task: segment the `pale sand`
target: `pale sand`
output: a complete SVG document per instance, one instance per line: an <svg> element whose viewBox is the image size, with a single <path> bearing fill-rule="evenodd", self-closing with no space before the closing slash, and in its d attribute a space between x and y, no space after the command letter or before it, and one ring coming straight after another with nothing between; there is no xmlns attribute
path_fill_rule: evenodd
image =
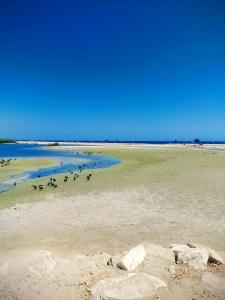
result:
<svg viewBox="0 0 225 300"><path fill-rule="evenodd" d="M38 246L67 252L76 250L88 254L98 251L115 253L127 247L133 246L145 240L166 246L171 243L188 242L199 242L210 246L218 250L224 251L225 231L224 205L215 200L201 201L173 194L172 190L160 188L152 190L145 188L132 188L127 190L115 192L98 192L80 196L69 196L63 199L50 194L43 202L19 204L13 208L0 210L0 224L1 250Z"/></svg>
<svg viewBox="0 0 225 300"><path fill-rule="evenodd" d="M19 299L26 300L38 299L42 300L57 299L74 300L90 299L90 288L100 280L112 276L121 276L121 271L108 267L106 263L110 256L121 252L146 241L167 247L172 243L180 243L195 242L205 244L223 252L225 237L224 233L225 221L218 217L217 212L213 210L215 203L210 203L206 209L205 203L197 203L193 200L187 204L181 205L177 202L172 200L170 192L163 189L155 190L140 188L135 188L120 192L98 193L81 196L69 196L65 199L57 198L52 194L44 201L33 203L19 204L13 208L1 210L0 215L1 254L0 261L0 299ZM141 265L141 270L154 276L158 276L170 285L169 295L166 299L176 300L185 299L218 299L222 300L225 294L213 293L207 290L201 279L201 274L196 273L190 274L184 269L179 272L189 275L180 275L179 280L171 277L168 271L169 263L164 267L159 260L150 257ZM225 268L220 275L224 277Z"/></svg>
<svg viewBox="0 0 225 300"><path fill-rule="evenodd" d="M9 209L0 210L0 247L1 251L0 268L0 299L53 299L89 299L89 293L85 297L86 289L79 285L79 281L89 280L92 272L96 275L95 282L108 276L106 266L106 258L100 255L92 256L100 251L108 253L113 255L145 241L168 247L172 243L185 243L189 242L205 244L219 251L225 252L225 206L218 197L205 199L174 191L167 186L151 187L152 186L138 187L133 186L123 190L107 192L94 192L84 195L69 195L65 198L50 193L46 196L40 196L40 202L19 204ZM184 283L178 296L170 299L201 299L224 299L217 296L213 297L205 291L199 283L199 279L187 283L189 279L183 279ZM147 148L158 147L186 147L182 145L140 145L104 144L105 147ZM51 251L59 269L54 276L47 270L53 268L54 264L51 260L51 255L38 251ZM172 290L177 288L177 282L173 282L174 286ZM72 147L65 146L66 149L80 149ZM96 149L103 145L95 144ZM95 148L92 143L91 148ZM79 255L88 255L88 257ZM217 146L222 149L221 145Z"/></svg>
<svg viewBox="0 0 225 300"><path fill-rule="evenodd" d="M173 148L179 148L184 149L189 148L194 149L192 148L203 149L220 150L225 150L225 144L205 144L203 145L187 143L188 144L175 144L171 143L163 144L157 144L127 143L105 143L97 142L99 143L93 142L59 142L59 146L64 146L69 149L77 148L77 149L85 147L96 148L127 148L127 149L132 148L136 149L140 148L151 149L156 149L160 148L164 149ZM37 144L41 145L48 144L52 144L55 142L43 141L19 141L18 139L17 143L22 144Z"/></svg>

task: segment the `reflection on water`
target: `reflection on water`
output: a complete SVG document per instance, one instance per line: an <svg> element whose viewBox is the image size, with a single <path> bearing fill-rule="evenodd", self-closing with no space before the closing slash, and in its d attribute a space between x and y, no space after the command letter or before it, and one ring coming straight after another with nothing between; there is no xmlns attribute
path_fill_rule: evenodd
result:
<svg viewBox="0 0 225 300"><path fill-rule="evenodd" d="M27 180L38 178L45 176L50 176L54 174L62 174L67 172L71 172L78 171L80 166L82 166L86 169L95 169L106 168L122 162L119 159L112 157L100 155L90 155L78 152L56 150L46 149L41 146L36 145L20 144L5 144L0 146L0 158L35 159L42 158L40 159L55 160L57 165L35 170L29 171L24 172L18 175L11 176L10 178L5 181L0 183L0 192L7 191L13 187L14 183L18 183Z"/></svg>

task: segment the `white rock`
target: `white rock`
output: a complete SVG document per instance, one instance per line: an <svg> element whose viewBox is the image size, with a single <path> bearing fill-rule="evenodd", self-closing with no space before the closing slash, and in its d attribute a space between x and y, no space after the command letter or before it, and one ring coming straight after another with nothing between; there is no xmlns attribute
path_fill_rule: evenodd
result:
<svg viewBox="0 0 225 300"><path fill-rule="evenodd" d="M224 260L221 255L218 254L215 250L208 247L200 244L196 244L195 246L194 244L194 247L200 249L204 249L208 251L209 256L208 263L224 264Z"/></svg>
<svg viewBox="0 0 225 300"><path fill-rule="evenodd" d="M180 263L187 264L194 268L195 269L200 269L202 270L206 268L208 260L208 253L206 250L202 249L203 250L190 248L190 250L182 251L177 253L177 262Z"/></svg>
<svg viewBox="0 0 225 300"><path fill-rule="evenodd" d="M145 249L143 245L140 245L132 249L126 254L125 254L117 264L117 267L126 270L131 271L135 270L135 269L138 265L142 263L145 257L146 253Z"/></svg>
<svg viewBox="0 0 225 300"><path fill-rule="evenodd" d="M172 245L171 248L175 255L175 261L178 263L184 264L188 264L189 265L195 269L200 269L202 270L206 268L208 262L209 256L209 255L208 251L204 248L190 248L189 246L185 245Z"/></svg>
<svg viewBox="0 0 225 300"><path fill-rule="evenodd" d="M127 275L117 278L112 278L100 281L99 283L92 288L91 292L92 296L92 300L112 300L110 299L119 300L134 300L155 299L156 295L161 289L165 289L167 286L165 282L156 277L154 277L144 273L131 273Z"/></svg>
<svg viewBox="0 0 225 300"><path fill-rule="evenodd" d="M208 253L208 263L211 263L224 264L224 261L222 257L214 250L208 247L204 246L200 244L190 244L184 245L174 244L170 246L172 248L173 252L179 252L177 251L187 250L191 248L192 249L198 249L205 252L206 250Z"/></svg>

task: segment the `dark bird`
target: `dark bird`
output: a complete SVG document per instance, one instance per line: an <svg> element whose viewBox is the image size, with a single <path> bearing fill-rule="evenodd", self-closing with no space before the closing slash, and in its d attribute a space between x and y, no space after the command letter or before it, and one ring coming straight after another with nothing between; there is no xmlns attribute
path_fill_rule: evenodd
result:
<svg viewBox="0 0 225 300"><path fill-rule="evenodd" d="M92 175L93 174L89 174L86 179L89 181Z"/></svg>

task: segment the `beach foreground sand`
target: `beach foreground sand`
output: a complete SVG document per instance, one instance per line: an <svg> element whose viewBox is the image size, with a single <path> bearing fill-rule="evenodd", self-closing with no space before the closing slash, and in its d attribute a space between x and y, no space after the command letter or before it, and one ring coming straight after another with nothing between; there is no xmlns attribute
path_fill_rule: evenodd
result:
<svg viewBox="0 0 225 300"><path fill-rule="evenodd" d="M107 265L108 258L140 244L146 245L146 250L152 244L168 249L169 245L175 243L183 244L190 243L202 244L211 247L223 256L225 251L225 185L225 153L222 146L212 145L206 149L180 145L176 147L172 146L120 145L104 145L91 145L90 149L109 155L115 155L123 160L123 164L107 170L100 170L93 172L93 180L87 183L81 175L81 181L74 186L72 182L56 191L45 191L39 194L24 192L29 185L25 182L17 190L8 193L11 205L0 210L0 234L1 240L0 279L1 299L90 299L90 288L100 280L112 276L119 276L125 272ZM148 254L144 262L138 270L162 278L169 286L170 293L162 295L162 299L223 299L225 293L223 288L218 290L205 284L202 278L205 273L192 271L181 266L174 278L167 269L175 262L170 260L165 264L158 259L149 262L153 255ZM223 267L213 266L206 270L224 280L225 273ZM71 151L86 151L87 147L66 145L63 147ZM60 175L57 180L61 180Z"/></svg>

